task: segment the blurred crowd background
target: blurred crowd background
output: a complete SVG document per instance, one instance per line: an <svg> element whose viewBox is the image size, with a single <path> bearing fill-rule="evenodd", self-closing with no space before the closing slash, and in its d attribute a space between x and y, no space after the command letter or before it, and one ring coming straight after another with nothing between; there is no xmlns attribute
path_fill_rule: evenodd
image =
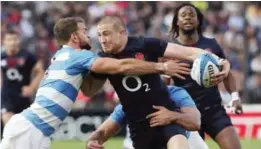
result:
<svg viewBox="0 0 261 149"><path fill-rule="evenodd" d="M36 55L42 60L47 68L50 57L60 48L55 39L52 29L56 20L63 17L74 16L80 16L84 18L89 28L89 34L92 39L93 45L93 51L98 51L101 49L97 41L96 24L102 15L121 15L127 26L128 31L130 35L139 35L152 36L168 40L168 30L171 24L173 16L173 11L181 2L125 2L121 1L115 2L45 2L41 1L29 2L5 2L1 1L1 37L3 37L6 30L10 28L14 29L20 33L22 41L21 47L30 51ZM231 61L233 73L236 77L237 86L240 91L244 103L261 103L261 2L221 2L216 1L212 2L190 2L201 10L205 18L203 27L205 36L216 38L223 49L227 57ZM115 105L115 95L113 89L108 82L101 91L92 99L83 96L80 92L74 109L102 109L111 110ZM228 94L221 85L220 92L224 98L229 98ZM0 51L4 50L3 46Z"/></svg>

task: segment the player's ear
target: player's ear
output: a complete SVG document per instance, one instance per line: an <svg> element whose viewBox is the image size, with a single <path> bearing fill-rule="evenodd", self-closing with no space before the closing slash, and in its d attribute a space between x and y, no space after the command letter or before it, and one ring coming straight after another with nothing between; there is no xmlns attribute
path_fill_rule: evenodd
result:
<svg viewBox="0 0 261 149"><path fill-rule="evenodd" d="M122 35L126 34L126 30L125 29L121 29L123 30L120 30L120 34Z"/></svg>
<svg viewBox="0 0 261 149"><path fill-rule="evenodd" d="M77 42L78 41L78 37L76 33L72 33L71 38L73 42Z"/></svg>

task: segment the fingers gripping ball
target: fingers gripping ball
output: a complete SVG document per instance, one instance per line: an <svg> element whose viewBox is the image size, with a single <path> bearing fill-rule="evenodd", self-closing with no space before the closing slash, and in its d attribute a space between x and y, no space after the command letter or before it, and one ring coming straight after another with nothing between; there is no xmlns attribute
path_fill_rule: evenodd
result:
<svg viewBox="0 0 261 149"><path fill-rule="evenodd" d="M217 73L220 72L219 59L220 58L210 53L205 53L196 58L196 59L193 64L191 71L191 74L190 74L193 80L195 80L199 85L204 87L207 88L213 87L216 84L212 84L211 81L211 76L212 76Z"/></svg>

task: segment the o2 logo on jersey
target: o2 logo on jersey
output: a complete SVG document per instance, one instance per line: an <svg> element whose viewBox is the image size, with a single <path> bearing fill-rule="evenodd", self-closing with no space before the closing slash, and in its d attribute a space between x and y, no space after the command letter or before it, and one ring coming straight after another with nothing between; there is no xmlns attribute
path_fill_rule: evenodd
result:
<svg viewBox="0 0 261 149"><path fill-rule="evenodd" d="M127 90L131 92L135 92L139 90L143 87L146 89L144 89L145 91L146 92L150 91L150 88L148 83L146 83L142 84L142 82L140 78L141 77L135 76L125 76L122 81L123 87ZM137 82L137 86L136 87L132 87L132 88L127 85L127 80L130 79L131 79L131 78L135 80Z"/></svg>
<svg viewBox="0 0 261 149"><path fill-rule="evenodd" d="M22 81L23 77L19 72L18 70L14 68L11 68L7 70L6 73L7 78L12 81L16 80L20 82Z"/></svg>

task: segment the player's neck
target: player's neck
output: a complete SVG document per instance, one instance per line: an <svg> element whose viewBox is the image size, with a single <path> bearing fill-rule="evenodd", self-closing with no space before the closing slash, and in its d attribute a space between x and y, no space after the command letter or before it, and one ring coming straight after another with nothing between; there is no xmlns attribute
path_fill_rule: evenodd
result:
<svg viewBox="0 0 261 149"><path fill-rule="evenodd" d="M17 49L13 50L6 50L6 54L9 56L13 56L17 54L19 51L20 50Z"/></svg>
<svg viewBox="0 0 261 149"><path fill-rule="evenodd" d="M196 32L190 35L185 35L184 33L180 32L179 33L179 37L178 35L177 39L181 44L186 45L194 45L198 42L199 38L199 34Z"/></svg>
<svg viewBox="0 0 261 149"><path fill-rule="evenodd" d="M128 36L124 37L124 38L122 42L124 43L122 45L117 52L118 53L122 52L126 46L128 41Z"/></svg>
<svg viewBox="0 0 261 149"><path fill-rule="evenodd" d="M63 45L68 46L76 50L81 50L80 46L71 42L68 43Z"/></svg>

